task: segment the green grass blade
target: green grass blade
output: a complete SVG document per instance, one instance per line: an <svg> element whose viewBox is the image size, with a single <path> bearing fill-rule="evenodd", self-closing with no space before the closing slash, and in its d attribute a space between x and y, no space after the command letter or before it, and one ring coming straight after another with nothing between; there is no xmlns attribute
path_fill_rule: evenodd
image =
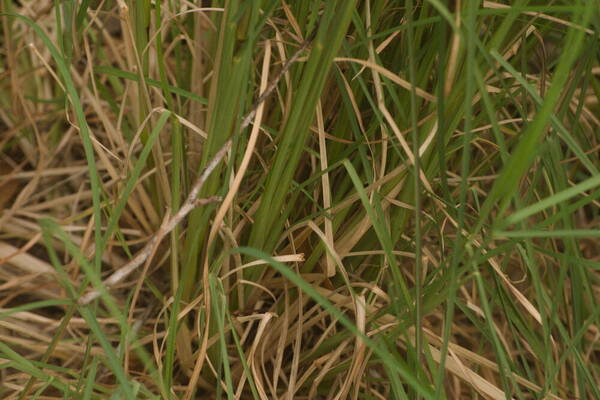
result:
<svg viewBox="0 0 600 400"><path fill-rule="evenodd" d="M178 95L186 99L192 100L201 104L207 104L208 100L191 92L176 86L168 85L163 82L146 77L145 76L145 81L149 86L165 90L173 94ZM124 71L114 67L103 66L99 66L94 68L94 72L97 74L104 74L124 79L130 80L137 83L140 82L140 76L128 71Z"/></svg>
<svg viewBox="0 0 600 400"><path fill-rule="evenodd" d="M522 208L506 217L505 221L499 227L503 227L518 223L528 217L541 211L554 206L595 187L600 185L600 175L596 175L580 183L544 199L532 205Z"/></svg>
<svg viewBox="0 0 600 400"><path fill-rule="evenodd" d="M249 242L249 246L271 251L277 237L283 227L275 225L279 218L278 214L281 209L303 150L309 130L309 126L313 119L315 107L320 96L333 61L349 24L355 0L328 2L320 24L318 32L311 49L311 53L307 63L302 72L301 83L294 97L294 102L282 132L279 146L273 164L266 179L265 187L257 213L256 222L252 228ZM252 279L261 271L256 270Z"/></svg>
<svg viewBox="0 0 600 400"><path fill-rule="evenodd" d="M565 46L568 50L563 53L557 66L551 86L547 93L542 106L536 114L534 119L522 134L518 144L494 185L481 209L478 227L482 225L489 215L496 201L500 200L500 211L504 211L513 195L524 172L528 169L537 153L536 149L540 138L546 130L546 126L550 119L568 78L570 70L581 49L584 33L574 29L570 29L565 42ZM583 15L581 25L586 26L592 14L593 2L587 2L585 11L581 13ZM498 55L497 51L493 50L489 53Z"/></svg>

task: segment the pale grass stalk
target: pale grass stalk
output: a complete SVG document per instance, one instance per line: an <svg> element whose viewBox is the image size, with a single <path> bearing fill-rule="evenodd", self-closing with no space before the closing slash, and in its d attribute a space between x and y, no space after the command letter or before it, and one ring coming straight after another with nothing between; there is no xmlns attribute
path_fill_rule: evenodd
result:
<svg viewBox="0 0 600 400"><path fill-rule="evenodd" d="M329 175L326 171L328 167L327 150L324 133L324 127L322 107L320 100L316 106L317 124L319 135L319 142L320 164L321 170L326 172L324 172L321 179L322 183L323 199L323 206L325 210L330 210L332 201L331 188ZM324 218L325 230L325 236L328 243L332 250L335 251L334 245L333 224L331 218ZM326 264L326 273L329 278L335 275L335 266L334 261L328 252L325 258Z"/></svg>

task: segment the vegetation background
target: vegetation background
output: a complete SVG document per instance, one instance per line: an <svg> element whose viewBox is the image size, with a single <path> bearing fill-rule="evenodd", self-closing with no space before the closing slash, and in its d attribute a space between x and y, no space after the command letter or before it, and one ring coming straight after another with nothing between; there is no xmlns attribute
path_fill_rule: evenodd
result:
<svg viewBox="0 0 600 400"><path fill-rule="evenodd" d="M600 4L599 0L539 1L417 0L93 1L1 0L0 9L0 395L4 399L460 399L599 399L600 189Z"/></svg>

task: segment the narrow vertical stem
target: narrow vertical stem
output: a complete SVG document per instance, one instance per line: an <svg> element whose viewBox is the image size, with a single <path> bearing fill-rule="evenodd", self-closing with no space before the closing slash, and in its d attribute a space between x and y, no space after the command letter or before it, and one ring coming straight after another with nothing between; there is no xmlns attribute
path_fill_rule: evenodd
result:
<svg viewBox="0 0 600 400"><path fill-rule="evenodd" d="M410 94L410 120L413 137L412 149L414 156L414 176L415 199L415 269L414 273L415 279L415 341L416 357L418 364L420 364L422 353L422 255L421 228L421 196L419 140L418 128L417 111L415 53L415 38L413 30L413 0L407 1L407 31L409 63L409 79L412 84ZM417 379L421 379L421 368L417 365L416 371L417 375ZM420 399L419 394L416 399Z"/></svg>

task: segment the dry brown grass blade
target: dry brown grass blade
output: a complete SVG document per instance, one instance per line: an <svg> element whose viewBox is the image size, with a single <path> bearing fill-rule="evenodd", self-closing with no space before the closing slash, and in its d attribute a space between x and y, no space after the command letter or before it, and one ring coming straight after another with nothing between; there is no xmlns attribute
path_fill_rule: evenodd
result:
<svg viewBox="0 0 600 400"><path fill-rule="evenodd" d="M55 270L51 265L46 262L25 252L23 252L19 249L7 243L0 242L0 258L4 261L30 273L45 275L55 275Z"/></svg>
<svg viewBox="0 0 600 400"><path fill-rule="evenodd" d="M479 392L483 395L496 399L505 399L505 394L495 384L484 378L463 363L457 356L460 355L470 362L475 363L482 367L488 368L497 373L501 370L496 363L477 354L455 343L450 342L448 347L454 353L454 357L446 360L445 368L452 373L469 383ZM321 287L317 287L318 292L338 306L350 309L354 307L353 302L349 296L343 295ZM383 330L395 326L397 322L396 318L391 315L387 314L380 317L378 321L383 327L367 333L369 337ZM520 376L512 374L517 382L527 388L539 392L542 388ZM428 330L424 330L432 342L441 345L443 342L439 336ZM435 361L440 361L440 350L430 344L429 351L432 355ZM373 315L377 313L372 305L366 305L366 311L369 315ZM409 330L412 341L414 338L414 328ZM549 398L556 400L560 400L560 398L549 394Z"/></svg>
<svg viewBox="0 0 600 400"><path fill-rule="evenodd" d="M550 21L563 25L571 27L582 31L590 35L597 35L597 32L591 29L585 28L579 25L573 23L569 21L552 16L544 13L531 11L522 11L523 14L541 18ZM493 9L506 8L510 8L510 5L500 3L486 0L487 1L483 1L483 7Z"/></svg>
<svg viewBox="0 0 600 400"><path fill-rule="evenodd" d="M407 90L412 90L414 85L397 75L385 68L379 65L374 63L367 60L363 60L354 58L344 57L336 57L334 60L337 62L351 62L359 64L369 68L384 76L401 87ZM437 102L436 97L428 93L424 90L420 88L415 87L415 93L420 97L430 102Z"/></svg>

